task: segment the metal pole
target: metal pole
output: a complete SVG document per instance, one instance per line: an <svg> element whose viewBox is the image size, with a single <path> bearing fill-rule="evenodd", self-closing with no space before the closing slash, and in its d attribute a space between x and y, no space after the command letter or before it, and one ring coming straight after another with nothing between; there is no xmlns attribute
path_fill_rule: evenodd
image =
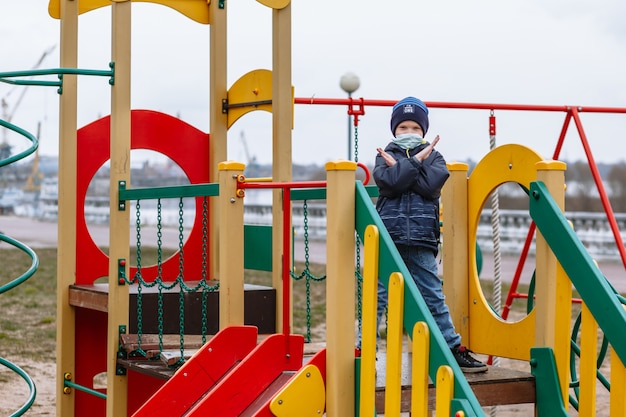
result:
<svg viewBox="0 0 626 417"><path fill-rule="evenodd" d="M348 160L352 160L352 154L351 143L352 139L351 130L351 124L352 120L351 116L352 110L352 93L358 89L360 84L359 78L353 73L349 72L341 76L340 82L340 86L348 95L347 103L349 107L348 108Z"/></svg>
<svg viewBox="0 0 626 417"><path fill-rule="evenodd" d="M351 116L349 111L348 113L348 127L347 125L348 131L348 160L352 160L352 156L351 143L352 139L351 128ZM348 98L351 99L351 94L352 93L348 92Z"/></svg>

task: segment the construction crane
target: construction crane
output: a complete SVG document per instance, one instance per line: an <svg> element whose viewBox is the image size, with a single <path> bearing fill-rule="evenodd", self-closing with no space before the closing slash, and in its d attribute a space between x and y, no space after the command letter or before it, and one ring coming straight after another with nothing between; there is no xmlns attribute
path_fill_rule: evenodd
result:
<svg viewBox="0 0 626 417"><path fill-rule="evenodd" d="M9 111L9 104L7 100L16 87L13 88L3 96L1 100L2 114L2 119L10 124L23 99L28 88L28 86L24 86L21 91L19 96ZM30 187L29 191L38 191L36 179L42 176L38 169L39 155L39 149L37 149L35 155L35 160L33 168L33 171L29 177L29 181L33 181L31 185L28 181L25 187ZM8 129L4 128L3 131L3 137L2 142L0 145L0 160L11 158L12 148L8 141ZM54 44L53 46L44 51L40 58L32 68L32 70L39 68L45 59L56 47ZM41 123L39 121L37 138L39 138L40 128Z"/></svg>
<svg viewBox="0 0 626 417"><path fill-rule="evenodd" d="M2 114L2 118L7 122L11 123L11 121L23 99L27 90L28 90L28 86L24 86L21 91L20 95L14 104L10 112L9 111L9 105L7 99L11 94L16 87L12 88L8 93L7 92L1 100ZM44 51L42 55L37 62L31 69L34 70L39 68L43 62L46 57L55 49L56 45L53 46ZM4 129L3 140L3 144L8 144L7 133L8 129Z"/></svg>
<svg viewBox="0 0 626 417"><path fill-rule="evenodd" d="M257 170L257 166L256 157L250 154L245 135L243 129L240 134L240 139L242 143L244 149L246 160L246 168L244 174L246 176L252 177L256 174Z"/></svg>
<svg viewBox="0 0 626 417"><path fill-rule="evenodd" d="M26 184L24 185L23 190L29 192L39 192L44 175L39 169L39 146L35 152L32 169L31 172L27 178ZM37 136L38 142L40 139L41 127L41 123L39 121L37 131Z"/></svg>

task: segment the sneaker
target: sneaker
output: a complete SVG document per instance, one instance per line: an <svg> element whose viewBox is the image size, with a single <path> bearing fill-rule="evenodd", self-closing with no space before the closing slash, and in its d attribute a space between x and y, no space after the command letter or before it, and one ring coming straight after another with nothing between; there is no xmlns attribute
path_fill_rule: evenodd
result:
<svg viewBox="0 0 626 417"><path fill-rule="evenodd" d="M451 349L453 355L459 366L464 373L475 373L484 372L488 370L487 365L479 361L470 355L472 351L461 345L459 345Z"/></svg>

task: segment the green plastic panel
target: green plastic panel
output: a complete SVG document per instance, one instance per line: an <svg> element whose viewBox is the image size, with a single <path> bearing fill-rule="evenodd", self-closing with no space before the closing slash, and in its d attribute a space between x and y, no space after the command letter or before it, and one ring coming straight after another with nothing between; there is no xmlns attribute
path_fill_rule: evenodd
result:
<svg viewBox="0 0 626 417"><path fill-rule="evenodd" d="M244 268L248 269L264 271L272 271L272 227L267 225L244 225Z"/></svg>

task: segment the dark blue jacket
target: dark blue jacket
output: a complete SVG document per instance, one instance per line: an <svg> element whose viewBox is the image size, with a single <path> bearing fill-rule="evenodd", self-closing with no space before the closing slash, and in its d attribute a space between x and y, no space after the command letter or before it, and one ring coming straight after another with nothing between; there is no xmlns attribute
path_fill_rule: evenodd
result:
<svg viewBox="0 0 626 417"><path fill-rule="evenodd" d="M413 156L426 146L426 143L407 151L392 142L384 149L388 153L393 155L397 163L389 168L382 156L377 154L373 175L379 191L379 197L376 204L376 208L382 219L395 244L411 246L419 246L431 248L437 254L440 234L439 223L439 199L443 185L450 175L443 157L437 150L433 150L430 156L422 162L418 162Z"/></svg>

